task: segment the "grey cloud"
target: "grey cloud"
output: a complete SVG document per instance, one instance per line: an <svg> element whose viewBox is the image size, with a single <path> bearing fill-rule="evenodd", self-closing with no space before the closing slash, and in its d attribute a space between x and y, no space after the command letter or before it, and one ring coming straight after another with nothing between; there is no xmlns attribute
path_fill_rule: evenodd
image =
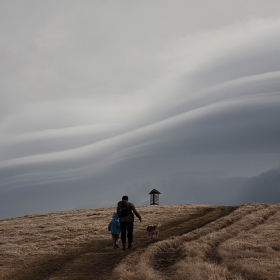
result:
<svg viewBox="0 0 280 280"><path fill-rule="evenodd" d="M149 201L148 194L151 189L158 188L162 193L162 203L204 203L237 204L242 202L242 187L245 180L279 164L280 117L279 84L279 36L280 22L276 16L279 5L272 1L266 3L246 1L250 4L215 2L219 9L209 10L214 4L205 4L204 9L197 3L181 1L175 3L149 2L130 3L124 2L93 3L61 2L15 4L3 1L1 5L0 29L2 41L0 51L1 68L0 177L1 217L48 211L86 207L112 206L125 193L136 203L145 204Z"/></svg>
<svg viewBox="0 0 280 280"><path fill-rule="evenodd" d="M272 169L262 173L247 180L242 188L242 195L239 199L246 203L250 202L269 203L279 203L280 199L279 200L280 190L280 166L279 166Z"/></svg>

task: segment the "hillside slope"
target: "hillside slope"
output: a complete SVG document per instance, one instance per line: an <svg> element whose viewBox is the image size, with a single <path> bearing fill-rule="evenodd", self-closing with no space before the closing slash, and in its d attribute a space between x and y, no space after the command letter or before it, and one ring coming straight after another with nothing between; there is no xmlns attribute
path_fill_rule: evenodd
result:
<svg viewBox="0 0 280 280"><path fill-rule="evenodd" d="M131 250L112 249L111 238L107 227L115 208L104 208L51 213L27 216L4 220L0 220L1 249L0 254L0 279L15 279L75 280L96 279L280 279L280 244L279 240L280 224L280 205L252 204L238 206L226 207L211 205L180 205L146 206L136 207L144 219L142 223L135 221L134 246ZM148 224L161 224L159 238L155 239L148 238L146 228Z"/></svg>

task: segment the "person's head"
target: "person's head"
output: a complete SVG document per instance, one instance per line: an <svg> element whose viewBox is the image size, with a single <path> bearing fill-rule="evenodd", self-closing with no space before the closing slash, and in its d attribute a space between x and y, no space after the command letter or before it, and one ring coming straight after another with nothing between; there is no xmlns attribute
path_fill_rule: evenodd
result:
<svg viewBox="0 0 280 280"><path fill-rule="evenodd" d="M122 200L127 201L128 201L128 195L127 197L126 195L122 197Z"/></svg>

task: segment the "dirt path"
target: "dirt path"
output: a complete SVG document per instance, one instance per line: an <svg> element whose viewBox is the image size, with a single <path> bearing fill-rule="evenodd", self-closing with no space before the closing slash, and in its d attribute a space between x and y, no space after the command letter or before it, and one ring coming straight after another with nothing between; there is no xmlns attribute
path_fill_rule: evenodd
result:
<svg viewBox="0 0 280 280"><path fill-rule="evenodd" d="M222 207L218 208L206 208L199 212L194 214L187 220L181 221L178 228L176 228L176 232L178 232L177 236L190 232L195 229L200 228L220 218L228 215L234 211L237 207ZM168 273L169 267L178 261L181 257L181 251L173 247L174 251L163 252L157 255L155 261L155 265L156 269L164 273ZM169 234L163 237L167 238L171 235L176 235L174 234L170 234L171 229L175 227L168 225L168 229L162 234L164 235ZM199 236L196 236L195 239L199 238Z"/></svg>
<svg viewBox="0 0 280 280"><path fill-rule="evenodd" d="M181 216L180 219L170 221L169 223L162 224L160 231L160 235L157 240L149 239L146 232L142 229L135 229L134 236L135 241L133 249L128 249L124 251L120 249L112 249L111 238L100 240L94 240L90 243L84 244L78 249L71 251L66 251L65 254L56 258L47 257L43 260L39 260L22 273L20 277L10 278L16 280L59 280L88 280L92 279L97 280L99 279L106 280L110 279L113 270L122 260L125 257L136 250L142 250L148 247L151 243L168 238L171 236L178 236L203 226L215 220L232 212L236 208L232 207L222 207L219 213L215 213L211 219L211 212L216 210L210 207L189 216L188 214L188 222L186 218ZM166 261L172 262L172 259L167 260L165 257L157 263L160 266L168 265ZM202 217L208 216L207 220ZM189 222L192 218L192 223Z"/></svg>
<svg viewBox="0 0 280 280"><path fill-rule="evenodd" d="M266 210L266 208L253 208L246 213L244 212L236 219L230 219L226 222L221 223L220 229L212 231L211 228L201 233L190 236L186 242L193 242L197 245L201 243L207 244L207 249L203 252L203 247L196 246L200 248L200 254L204 254L203 262L217 266L221 266L228 271L227 277L222 279L236 279L236 275L242 276L242 279L277 279L275 278L261 278L256 271L237 270L237 266L232 266L231 262L226 263L225 261L219 253L219 248L221 244L229 239L231 239L243 232L248 231L260 226L276 213L275 209L268 210L260 214L250 217L251 213L255 211L258 212ZM188 263L192 263L192 257L190 254L186 254L183 243L179 243L181 244L173 246L172 250L166 250L154 255L153 261L155 270L164 275L165 279L173 279L176 268L173 266L180 262L178 261L189 259ZM199 224L200 217L194 217L194 221L189 220L188 222L191 223ZM228 213L224 212L224 217L232 212L230 208L228 208ZM208 220L207 216L212 214L209 212L205 214L204 219ZM208 233L211 233L211 243L207 237ZM196 262L199 262L199 257L197 257ZM220 209L216 209L212 212L215 212ZM230 230L225 229L230 226ZM250 216L249 217L246 221L246 216Z"/></svg>

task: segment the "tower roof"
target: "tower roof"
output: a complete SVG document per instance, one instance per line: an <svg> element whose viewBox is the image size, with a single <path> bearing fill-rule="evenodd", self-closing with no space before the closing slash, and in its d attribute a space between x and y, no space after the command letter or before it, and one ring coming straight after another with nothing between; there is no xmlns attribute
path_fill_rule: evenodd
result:
<svg viewBox="0 0 280 280"><path fill-rule="evenodd" d="M148 194L161 194L158 190L154 189Z"/></svg>

